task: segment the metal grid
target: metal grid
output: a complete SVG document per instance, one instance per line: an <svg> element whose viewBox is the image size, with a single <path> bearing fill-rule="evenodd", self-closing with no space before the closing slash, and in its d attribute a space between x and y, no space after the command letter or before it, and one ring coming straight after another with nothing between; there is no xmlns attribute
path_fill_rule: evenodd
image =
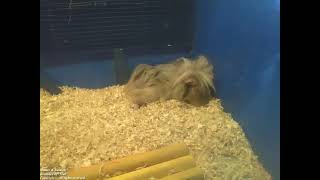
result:
<svg viewBox="0 0 320 180"><path fill-rule="evenodd" d="M65 1L57 0L40 0L41 47L41 53L48 56L42 55L48 64L76 63L82 60L95 59L103 59L112 57L112 53L115 48L121 48L129 56L157 53L169 53L186 51L192 49L193 31L192 27L193 19L193 9L191 0L99 0L95 1L81 0L74 1L70 0Z"/></svg>

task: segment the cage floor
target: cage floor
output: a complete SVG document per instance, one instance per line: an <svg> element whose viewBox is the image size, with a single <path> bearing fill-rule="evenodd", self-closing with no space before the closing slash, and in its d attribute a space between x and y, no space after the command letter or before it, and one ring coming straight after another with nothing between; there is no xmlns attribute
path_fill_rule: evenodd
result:
<svg viewBox="0 0 320 180"><path fill-rule="evenodd" d="M264 168L253 151L243 131L237 122L233 120L232 116L224 111L219 99L211 100L207 106L201 107L196 107L174 100L152 103L139 109L135 109L123 93L123 86L113 86L100 89L86 89L62 87L63 93L55 97L40 89L40 166L50 168L69 168L87 166L105 161L119 158L134 154L154 150L175 143L184 142L190 150L191 154L195 157L197 165L205 171L205 179L271 179L270 175Z"/></svg>

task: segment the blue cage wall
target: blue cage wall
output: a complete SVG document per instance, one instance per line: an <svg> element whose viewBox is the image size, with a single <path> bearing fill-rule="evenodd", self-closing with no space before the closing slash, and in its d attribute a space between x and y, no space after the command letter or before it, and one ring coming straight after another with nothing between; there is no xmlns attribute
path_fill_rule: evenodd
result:
<svg viewBox="0 0 320 180"><path fill-rule="evenodd" d="M196 0L196 32L194 48L194 54L203 53L212 58L212 62L215 66L217 91L219 98L221 98L226 111L232 113L233 117L237 120L244 130L257 155L259 156L261 161L275 179L280 179L280 93L280 15L279 0L246 0L242 1L234 0ZM111 85L116 83L114 74L112 61L108 60L103 61L95 59L90 62L72 65L66 65L46 69L46 72L63 85L75 86L87 88L100 88ZM157 64L181 56L186 56L187 54L182 53L178 54L148 55L136 57L128 57L129 65L131 70L138 64L142 63Z"/></svg>
<svg viewBox="0 0 320 180"><path fill-rule="evenodd" d="M233 0L199 0L197 3L197 18L196 51L214 57L213 62L216 72L216 81L217 91L227 112L231 112L233 116L240 123L255 151L259 156L262 162L276 180L280 178L280 80L280 0L245 0L241 1Z"/></svg>

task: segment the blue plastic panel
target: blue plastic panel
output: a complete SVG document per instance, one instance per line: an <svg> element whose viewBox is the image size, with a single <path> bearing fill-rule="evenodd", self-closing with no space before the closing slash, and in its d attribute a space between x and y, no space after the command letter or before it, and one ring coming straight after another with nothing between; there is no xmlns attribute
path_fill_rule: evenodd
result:
<svg viewBox="0 0 320 180"><path fill-rule="evenodd" d="M197 25L196 52L206 54L214 58L213 61L216 71L216 78L217 94L222 99L226 111L231 112L235 118L243 127L251 143L267 169L271 172L275 179L280 179L280 93L280 82L279 84L280 75L280 0L275 0L197 0Z"/></svg>
<svg viewBox="0 0 320 180"><path fill-rule="evenodd" d="M52 68L45 69L46 72L54 79L58 81L60 85L72 86L76 87L89 88L101 88L112 85L116 83L115 75L113 67L113 61L109 59L104 60L99 60L88 63L77 64L60 66ZM139 64L145 63L150 64L158 64L166 62L178 58L187 54L172 54L170 55L161 55L153 56L149 55L137 57L128 57L129 67L131 71Z"/></svg>

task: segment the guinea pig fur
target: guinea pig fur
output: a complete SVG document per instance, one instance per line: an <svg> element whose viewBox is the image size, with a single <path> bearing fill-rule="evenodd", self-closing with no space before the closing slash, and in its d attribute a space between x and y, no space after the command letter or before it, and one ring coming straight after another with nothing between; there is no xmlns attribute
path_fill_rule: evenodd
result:
<svg viewBox="0 0 320 180"><path fill-rule="evenodd" d="M214 77L213 70L213 66L210 64L205 56L200 56L193 60L185 58L180 58L170 63L153 66L145 64L141 64L136 67L124 89L125 92L133 103L139 106L159 100L165 100L174 99L198 106L206 105L215 94L215 88L213 83Z"/></svg>

